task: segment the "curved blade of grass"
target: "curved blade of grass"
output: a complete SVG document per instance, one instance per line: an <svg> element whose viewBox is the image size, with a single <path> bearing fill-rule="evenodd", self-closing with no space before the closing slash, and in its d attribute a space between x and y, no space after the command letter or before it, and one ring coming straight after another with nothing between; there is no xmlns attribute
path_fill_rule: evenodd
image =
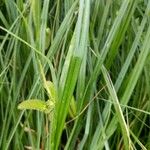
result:
<svg viewBox="0 0 150 150"><path fill-rule="evenodd" d="M117 97L117 95L115 89L108 73L104 66L102 66L102 70L103 76L105 80L108 90L110 94L110 96L113 102L117 117L119 123L121 127L124 140L124 146L126 150L129 150L131 148L130 139L129 130L125 121L125 119L123 115L123 113L120 106L119 101Z"/></svg>

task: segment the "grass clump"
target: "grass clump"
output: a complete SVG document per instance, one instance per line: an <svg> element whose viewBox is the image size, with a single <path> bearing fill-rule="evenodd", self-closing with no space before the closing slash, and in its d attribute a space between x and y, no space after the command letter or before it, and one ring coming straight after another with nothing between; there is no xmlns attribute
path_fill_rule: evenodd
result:
<svg viewBox="0 0 150 150"><path fill-rule="evenodd" d="M150 72L150 46L149 42L150 36L150 1L119 0L115 1L107 0L66 0L62 1L40 0L2 0L0 6L0 101L0 122L0 146L2 150L13 149L36 149L49 150L66 149L64 150L83 149L91 150L112 149L140 149L149 150L150 124L149 125L150 107Z"/></svg>

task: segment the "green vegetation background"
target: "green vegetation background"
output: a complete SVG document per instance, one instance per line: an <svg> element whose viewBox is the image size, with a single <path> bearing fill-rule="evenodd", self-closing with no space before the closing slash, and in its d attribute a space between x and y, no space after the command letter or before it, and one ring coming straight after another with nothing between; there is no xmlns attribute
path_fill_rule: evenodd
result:
<svg viewBox="0 0 150 150"><path fill-rule="evenodd" d="M36 150L55 150L59 149L72 150L76 149L95 150L100 150L104 149L109 150L121 150L137 149L150 150L150 0L45 0L0 0L0 150L6 150L10 149L15 150L31 149ZM53 113L50 117L39 111L27 110L22 111L17 109L18 104L24 100L31 99L40 99L45 102L49 98L49 93L45 89L46 81L52 81L56 90L57 99L53 109ZM75 112L73 116L68 115L70 111L71 107ZM75 102L71 103L73 95Z"/></svg>

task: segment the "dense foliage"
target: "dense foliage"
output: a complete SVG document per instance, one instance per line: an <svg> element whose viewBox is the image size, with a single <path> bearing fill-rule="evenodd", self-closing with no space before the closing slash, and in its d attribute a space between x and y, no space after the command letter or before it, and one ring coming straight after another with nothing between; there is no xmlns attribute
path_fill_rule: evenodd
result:
<svg viewBox="0 0 150 150"><path fill-rule="evenodd" d="M5 150L9 149L16 150L30 149L37 150L55 150L59 149L72 150L76 149L95 150L99 150L104 149L109 150L150 149L150 0L0 0L0 123L0 149ZM55 91L54 102L52 92L48 82L54 86ZM52 105L46 105L46 100L53 101ZM26 106L18 104L25 100L32 100L24 103ZM18 110L26 107L37 110ZM40 111L49 112L45 114Z"/></svg>

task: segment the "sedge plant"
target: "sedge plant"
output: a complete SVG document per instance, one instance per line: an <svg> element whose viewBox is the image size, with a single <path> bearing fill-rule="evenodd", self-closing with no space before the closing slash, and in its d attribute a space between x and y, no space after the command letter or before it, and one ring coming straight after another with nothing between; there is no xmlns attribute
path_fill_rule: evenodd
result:
<svg viewBox="0 0 150 150"><path fill-rule="evenodd" d="M133 150L135 149L150 150L150 90L150 46L149 42L150 36L150 1L146 0L63 0L0 0L0 123L0 149L5 150L11 149L16 150L30 149L37 150L57 150L61 149L68 150L72 150L76 149L83 150L121 150Z"/></svg>

